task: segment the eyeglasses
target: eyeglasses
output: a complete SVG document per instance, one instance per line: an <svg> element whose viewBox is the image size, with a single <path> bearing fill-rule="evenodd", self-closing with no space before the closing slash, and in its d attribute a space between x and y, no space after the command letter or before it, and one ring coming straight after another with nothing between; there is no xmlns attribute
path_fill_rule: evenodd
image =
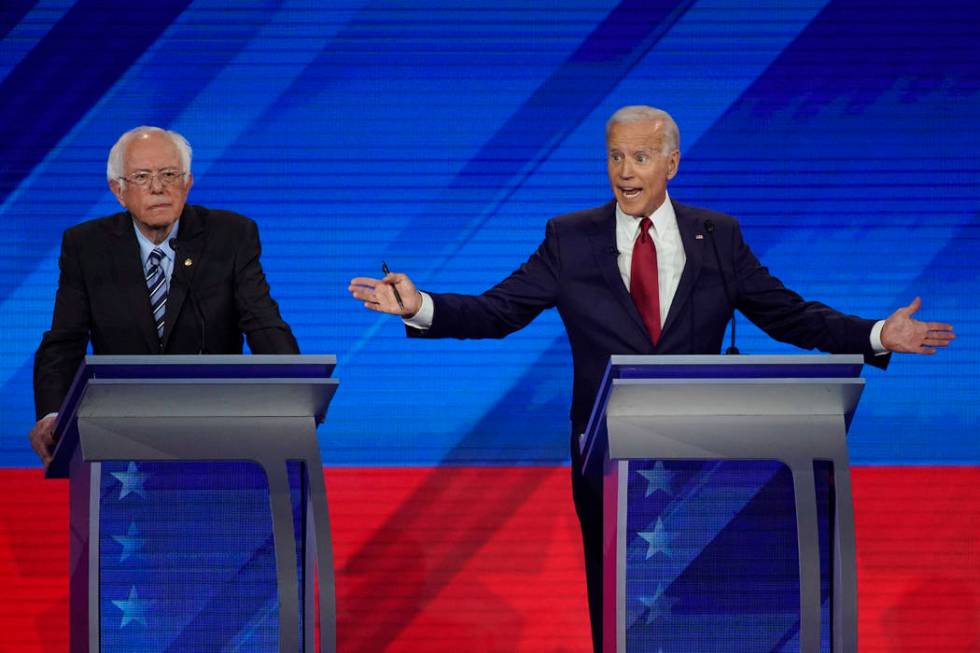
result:
<svg viewBox="0 0 980 653"><path fill-rule="evenodd" d="M145 187L149 186L154 178L158 179L162 186L170 186L176 184L185 177L187 173L172 169L166 169L153 173L146 171L141 171L133 173L129 176L116 178L121 181L127 181L139 187Z"/></svg>

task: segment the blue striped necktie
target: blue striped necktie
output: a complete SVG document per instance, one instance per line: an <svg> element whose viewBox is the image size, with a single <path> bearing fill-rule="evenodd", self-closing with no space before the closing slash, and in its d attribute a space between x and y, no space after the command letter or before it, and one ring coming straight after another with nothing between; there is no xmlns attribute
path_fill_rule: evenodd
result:
<svg viewBox="0 0 980 653"><path fill-rule="evenodd" d="M167 293L167 287L165 275L161 264L164 254L160 248L156 248L149 255L146 273L146 281L149 293L150 303L158 336L162 344L163 339Z"/></svg>

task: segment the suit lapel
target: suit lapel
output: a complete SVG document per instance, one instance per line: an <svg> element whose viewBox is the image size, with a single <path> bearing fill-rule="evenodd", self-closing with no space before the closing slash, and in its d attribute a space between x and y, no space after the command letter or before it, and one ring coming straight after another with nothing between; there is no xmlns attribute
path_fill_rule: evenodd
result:
<svg viewBox="0 0 980 653"><path fill-rule="evenodd" d="M616 239L616 227L615 200L600 208L594 218L590 239L597 263L603 278L613 296L617 299L647 346L652 348L652 342L641 317L623 281L618 265L618 249Z"/></svg>
<svg viewBox="0 0 980 653"><path fill-rule="evenodd" d="M112 231L115 242L108 252L114 272L114 276L118 283L121 301L121 312L127 321L131 320L145 339L149 352L158 353L160 346L152 315L145 275L141 260L139 246L135 233L131 215L127 212L119 213Z"/></svg>
<svg viewBox="0 0 980 653"><path fill-rule="evenodd" d="M180 221L175 257L166 309L163 348L166 348L198 266L199 256L204 247L205 233L203 222L197 212L185 205Z"/></svg>
<svg viewBox="0 0 980 653"><path fill-rule="evenodd" d="M665 334L678 319L685 303L689 300L701 271L706 243L706 237L702 221L697 218L690 209L681 204L673 202L677 222L686 258L685 265L666 320L662 330Z"/></svg>

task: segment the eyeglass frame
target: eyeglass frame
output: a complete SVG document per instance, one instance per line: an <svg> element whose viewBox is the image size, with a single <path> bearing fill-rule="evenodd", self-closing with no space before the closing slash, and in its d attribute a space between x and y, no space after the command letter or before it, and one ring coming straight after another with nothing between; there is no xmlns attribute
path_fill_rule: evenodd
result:
<svg viewBox="0 0 980 653"><path fill-rule="evenodd" d="M128 176L117 177L116 181L132 183L135 186L142 188L152 187L153 181L155 179L159 180L160 185L165 188L173 186L179 183L179 180L184 180L189 173L186 171L178 171L174 169L164 169L153 172L149 171L139 171L132 173ZM142 183L131 178L136 175L147 175L146 180ZM170 181L163 175L173 173L174 177Z"/></svg>

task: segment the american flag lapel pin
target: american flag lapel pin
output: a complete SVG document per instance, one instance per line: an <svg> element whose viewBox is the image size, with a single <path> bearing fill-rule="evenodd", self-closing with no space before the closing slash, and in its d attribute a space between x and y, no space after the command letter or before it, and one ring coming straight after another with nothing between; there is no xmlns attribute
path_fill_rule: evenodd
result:
<svg viewBox="0 0 980 653"><path fill-rule="evenodd" d="M699 233L698 232L695 236L695 240L703 240L704 238L703 234Z"/></svg>

